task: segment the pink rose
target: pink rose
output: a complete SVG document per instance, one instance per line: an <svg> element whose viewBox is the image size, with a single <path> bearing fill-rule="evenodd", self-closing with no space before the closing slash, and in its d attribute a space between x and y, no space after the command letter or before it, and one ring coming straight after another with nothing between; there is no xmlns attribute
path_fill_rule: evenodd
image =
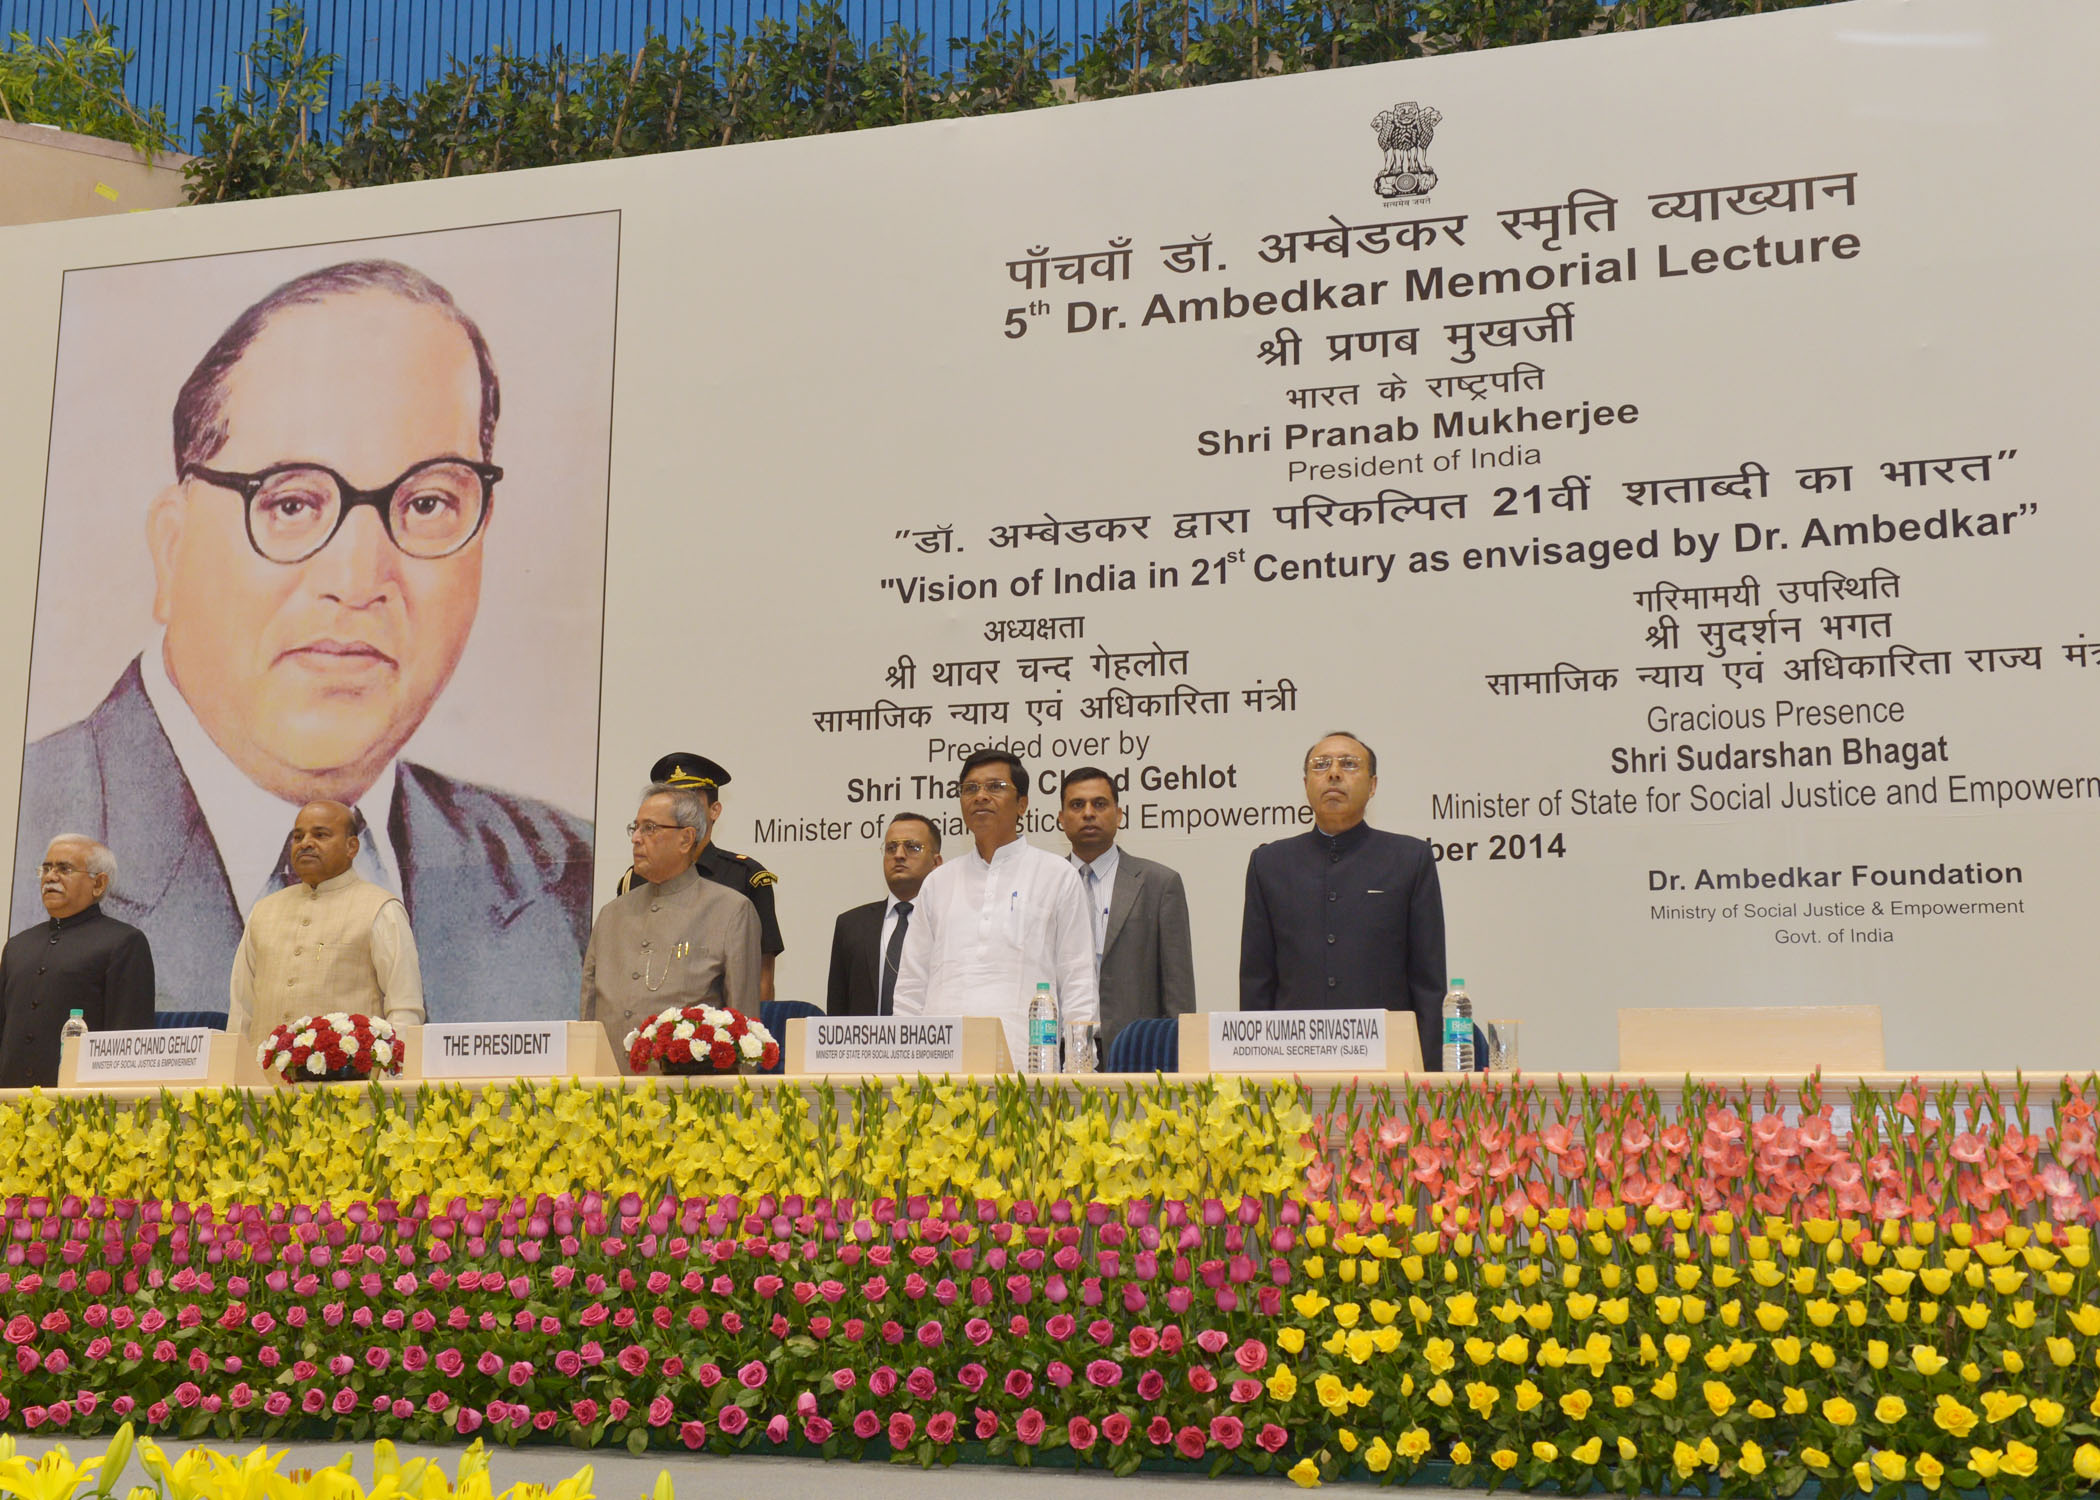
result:
<svg viewBox="0 0 2100 1500"><path fill-rule="evenodd" d="M853 1430L856 1436L864 1441L874 1438L881 1429L881 1419L871 1410L863 1410L854 1417Z"/></svg>
<svg viewBox="0 0 2100 1500"><path fill-rule="evenodd" d="M831 1379L836 1389L842 1392L853 1388L857 1381L857 1377L851 1369L845 1368L840 1368L832 1371Z"/></svg>
<svg viewBox="0 0 2100 1500"><path fill-rule="evenodd" d="M617 1357L617 1364L621 1371L631 1377L637 1377L645 1372L650 1361L650 1352L646 1347L638 1344L630 1344L621 1349Z"/></svg>
<svg viewBox="0 0 2100 1500"><path fill-rule="evenodd" d="M688 1420L680 1425L680 1439L689 1449L698 1450L705 1444L707 1437L707 1430L704 1424L697 1420Z"/></svg>
<svg viewBox="0 0 2100 1500"><path fill-rule="evenodd" d="M456 1431L461 1435L471 1434L483 1425L484 1417L482 1412L472 1407L462 1406L456 1414Z"/></svg>
<svg viewBox="0 0 2100 1500"><path fill-rule="evenodd" d="M486 1377L494 1377L504 1370L504 1360L493 1349L483 1351L476 1363L477 1372Z"/></svg>
<svg viewBox="0 0 2100 1500"><path fill-rule="evenodd" d="M357 1393L351 1388L346 1386L339 1389L331 1404L334 1412L338 1415L347 1415L356 1409L359 1403Z"/></svg>
<svg viewBox="0 0 2100 1500"><path fill-rule="evenodd" d="M936 1378L931 1370L924 1366L916 1366L905 1379L905 1386L909 1395L918 1400L929 1400L934 1394L937 1387Z"/></svg>
<svg viewBox="0 0 2100 1500"><path fill-rule="evenodd" d="M1222 1330L1207 1329L1197 1333L1195 1342L1202 1351L1214 1356L1223 1351L1229 1341L1227 1336Z"/></svg>
<svg viewBox="0 0 2100 1500"><path fill-rule="evenodd" d="M932 1348L941 1346L945 1341L945 1328L936 1320L927 1320L918 1327L914 1334L920 1346Z"/></svg>
<svg viewBox="0 0 2100 1500"><path fill-rule="evenodd" d="M607 1408L607 1417L610 1422L616 1424L624 1421L632 1409L630 1403L623 1397L613 1397L609 1402Z"/></svg>
<svg viewBox="0 0 2100 1500"><path fill-rule="evenodd" d="M973 1346L982 1346L990 1341L994 1332L989 1322L982 1317L969 1319L964 1325L963 1332L966 1341Z"/></svg>
<svg viewBox="0 0 2100 1500"><path fill-rule="evenodd" d="M723 1374L719 1367L711 1362L703 1362L695 1371L696 1378L703 1389L711 1389L723 1379Z"/></svg>
<svg viewBox="0 0 2100 1500"><path fill-rule="evenodd" d="M327 1407L327 1395L318 1387L308 1387L301 1395L301 1409L308 1415L319 1415ZM433 1399L444 1396L442 1392L433 1392Z"/></svg>
<svg viewBox="0 0 2100 1500"><path fill-rule="evenodd" d="M1192 1461L1201 1458L1207 1447L1207 1439L1203 1430L1193 1425L1182 1427L1175 1437L1175 1449L1184 1459Z"/></svg>
<svg viewBox="0 0 2100 1500"><path fill-rule="evenodd" d="M404 1398L394 1398L391 1403L390 1412L395 1420L406 1420L412 1416L414 1411L413 1403ZM550 1412L543 1414L552 1419L556 1414Z"/></svg>
<svg viewBox="0 0 2100 1500"><path fill-rule="evenodd" d="M48 1418L55 1426L67 1426L73 1415L73 1409L69 1403L62 1400L52 1404L48 1409ZM208 1405L216 1398L207 1398Z"/></svg>
<svg viewBox="0 0 2100 1500"><path fill-rule="evenodd" d="M1241 1445L1244 1435L1244 1425L1239 1417L1226 1413L1222 1413L1213 1417L1210 1424L1209 1435L1211 1441L1228 1450L1235 1450Z"/></svg>
<svg viewBox="0 0 2100 1500"><path fill-rule="evenodd" d="M726 1404L716 1413L716 1427L726 1436L735 1437L743 1433L748 1425L749 1417L742 1407L732 1404Z"/></svg>
<svg viewBox="0 0 2100 1500"><path fill-rule="evenodd" d="M1018 1369L1008 1371L1003 1383L1003 1389L1008 1396L1017 1400L1025 1399L1031 1394L1034 1387L1033 1375Z"/></svg>
<svg viewBox="0 0 2100 1500"><path fill-rule="evenodd" d="M463 1373L465 1366L464 1355L456 1348L449 1347L439 1352L435 1360L436 1367L442 1376L449 1379L458 1377Z"/></svg>
<svg viewBox="0 0 2100 1500"><path fill-rule="evenodd" d="M1165 1447L1171 1445L1175 1436L1172 1422L1165 1415L1156 1415L1148 1425L1146 1433L1148 1440L1157 1446Z"/></svg>
<svg viewBox="0 0 2100 1500"><path fill-rule="evenodd" d="M571 1409L574 1418L580 1426L587 1427L595 1423L600 1413L599 1402L587 1397L574 1402Z"/></svg>
<svg viewBox="0 0 2100 1500"><path fill-rule="evenodd" d="M755 1359L748 1362L737 1370L737 1377L741 1385L748 1389L756 1389L764 1385L768 1372L766 1365L761 1361Z"/></svg>
<svg viewBox="0 0 2100 1500"><path fill-rule="evenodd" d="M564 1349L556 1354L554 1363L558 1373L567 1378L573 1378L579 1374L582 1368L582 1360L575 1351Z"/></svg>
<svg viewBox="0 0 2100 1500"><path fill-rule="evenodd" d="M899 1381L898 1373L891 1367L884 1365L876 1368L869 1376L868 1387L871 1393L879 1399L886 1399L895 1389Z"/></svg>
<svg viewBox="0 0 2100 1500"><path fill-rule="evenodd" d="M1236 1404L1251 1403L1260 1397L1263 1388L1260 1381L1250 1378L1241 1378L1233 1381L1229 1391L1229 1399Z"/></svg>
<svg viewBox="0 0 2100 1500"><path fill-rule="evenodd" d="M1121 1446L1129 1437L1132 1424L1130 1418L1121 1412L1116 1412L1103 1417L1100 1428L1102 1437L1112 1446Z"/></svg>
<svg viewBox="0 0 2100 1500"><path fill-rule="evenodd" d="M195 1383L185 1381L176 1387L172 1394L175 1404L184 1409L194 1408L201 1398L201 1390Z"/></svg>
<svg viewBox="0 0 2100 1500"><path fill-rule="evenodd" d="M1288 1440L1288 1432L1282 1427L1272 1422L1263 1424L1255 1439L1257 1446L1270 1453L1274 1453L1281 1450Z"/></svg>
<svg viewBox="0 0 2100 1500"><path fill-rule="evenodd" d="M25 1424L30 1430L35 1430L43 1424L47 1416L47 1408L40 1405L30 1405L23 1408L22 1417Z"/></svg>
<svg viewBox="0 0 2100 1500"><path fill-rule="evenodd" d="M1034 1446L1040 1442L1046 1427L1046 1419L1039 1410L1031 1406L1023 1410L1016 1419L1016 1440L1023 1445Z"/></svg>
<svg viewBox="0 0 2100 1500"><path fill-rule="evenodd" d="M169 1420L171 1413L168 1404L164 1401L157 1401L147 1408L147 1419L150 1425L163 1425Z"/></svg>
<svg viewBox="0 0 2100 1500"><path fill-rule="evenodd" d="M989 1379L989 1373L985 1366L980 1363L971 1362L960 1369L957 1375L958 1381L974 1394L980 1391Z"/></svg>
<svg viewBox="0 0 2100 1500"><path fill-rule="evenodd" d="M1164 1374L1156 1369L1148 1369L1141 1373L1136 1387L1138 1396L1147 1403L1159 1400L1164 1393L1166 1384Z"/></svg>
<svg viewBox="0 0 2100 1500"><path fill-rule="evenodd" d="M889 1420L887 1435L892 1448L901 1450L910 1443L916 1432L916 1419L908 1412L899 1411L892 1414Z"/></svg>
<svg viewBox="0 0 2100 1500"><path fill-rule="evenodd" d="M377 1372L383 1372L390 1367L392 1360L392 1350L382 1347L375 1346L367 1349L365 1359L367 1366Z"/></svg>
<svg viewBox="0 0 2100 1500"><path fill-rule="evenodd" d="M996 1435L1000 1428L1000 1419L997 1412L983 1408L975 1408L975 1436L980 1441L985 1441Z"/></svg>
<svg viewBox="0 0 2100 1500"><path fill-rule="evenodd" d="M429 1393L425 1400L425 1409L434 1414L441 1413L451 1406L451 1397L446 1391L437 1390ZM317 1411L319 1407L310 1407L309 1410Z"/></svg>
<svg viewBox="0 0 2100 1500"><path fill-rule="evenodd" d="M1251 1375L1259 1372L1265 1367L1268 1360L1268 1351L1265 1345L1258 1340L1248 1339L1235 1351L1234 1356L1236 1362L1242 1370Z"/></svg>
<svg viewBox="0 0 2100 1500"><path fill-rule="evenodd" d="M1060 1341L1070 1338L1076 1329L1076 1320L1071 1314L1059 1313L1047 1319L1044 1326L1045 1333L1053 1339Z"/></svg>
<svg viewBox="0 0 2100 1500"><path fill-rule="evenodd" d="M1119 1384L1123 1374L1121 1366L1112 1360L1098 1359L1089 1363L1086 1368L1086 1379L1093 1385L1106 1388L1113 1387Z"/></svg>
<svg viewBox="0 0 2100 1500"><path fill-rule="evenodd" d="M954 1442L958 1423L956 1415L951 1412L944 1411L935 1413L928 1418L926 1432L929 1439L938 1444L945 1445Z"/></svg>
<svg viewBox="0 0 2100 1500"><path fill-rule="evenodd" d="M1074 1451L1083 1452L1090 1450L1097 1440L1098 1432L1093 1423L1083 1416L1074 1416L1068 1420L1067 1439L1069 1445Z"/></svg>
<svg viewBox="0 0 2100 1500"><path fill-rule="evenodd" d="M1073 1378L1073 1372L1070 1366L1061 1360L1052 1360L1045 1370L1045 1377L1052 1386L1062 1389L1069 1386Z"/></svg>
<svg viewBox="0 0 2100 1500"><path fill-rule="evenodd" d="M559 1413L551 1407L534 1413L531 1419L532 1425L536 1431L547 1431L552 1429L560 1419Z"/></svg>
<svg viewBox="0 0 2100 1500"><path fill-rule="evenodd" d="M1158 1350L1160 1342L1157 1331L1147 1325L1138 1325L1131 1330L1129 1341L1131 1356L1138 1358L1146 1358Z"/></svg>
<svg viewBox="0 0 2100 1500"><path fill-rule="evenodd" d="M811 1416L804 1423L803 1434L804 1440L813 1446L820 1446L831 1439L835 1430L831 1422L820 1416Z"/></svg>
<svg viewBox="0 0 2100 1500"><path fill-rule="evenodd" d="M789 1419L783 1414L776 1414L768 1422L765 1429L766 1435L770 1441L776 1444L784 1443L789 1435L790 1427Z"/></svg>
<svg viewBox="0 0 2100 1500"><path fill-rule="evenodd" d="M1217 1380L1210 1370L1202 1366L1190 1366L1188 1372L1188 1383L1197 1392L1207 1394L1217 1390Z"/></svg>
<svg viewBox="0 0 2100 1500"><path fill-rule="evenodd" d="M647 1413L647 1424L652 1427L662 1427L669 1423L674 1413L674 1404L669 1397L660 1395L651 1401Z"/></svg>
<svg viewBox="0 0 2100 1500"><path fill-rule="evenodd" d="M280 1390L268 1393L263 1399L263 1410L266 1416L273 1418L280 1418L287 1414L291 1408L292 1402L288 1394Z"/></svg>

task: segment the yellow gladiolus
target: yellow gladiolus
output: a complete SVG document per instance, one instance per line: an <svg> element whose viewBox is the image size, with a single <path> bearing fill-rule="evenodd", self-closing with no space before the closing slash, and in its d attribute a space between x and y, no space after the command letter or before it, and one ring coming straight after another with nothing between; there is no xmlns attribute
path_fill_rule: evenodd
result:
<svg viewBox="0 0 2100 1500"><path fill-rule="evenodd" d="M1825 1398L1821 1406L1822 1416L1835 1426L1844 1427L1852 1425L1857 1419L1857 1410L1849 1401L1842 1397Z"/></svg>

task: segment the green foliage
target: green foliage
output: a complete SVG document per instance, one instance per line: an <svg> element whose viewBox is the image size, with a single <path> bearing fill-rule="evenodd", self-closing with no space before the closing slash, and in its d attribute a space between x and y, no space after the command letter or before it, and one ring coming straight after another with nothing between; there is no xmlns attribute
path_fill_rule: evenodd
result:
<svg viewBox="0 0 2100 1500"><path fill-rule="evenodd" d="M124 72L134 54L117 48L115 24L101 21L72 36L36 42L27 33L14 32L0 53L0 117L14 123L54 125L64 130L123 142L146 156L172 148L177 143L159 106L142 115L132 104L124 86Z"/></svg>
<svg viewBox="0 0 2100 1500"><path fill-rule="evenodd" d="M946 40L947 60L929 59L928 37L896 27L869 43L855 37L837 0L810 0L793 19L764 17L743 33L690 28L682 39L651 32L634 54L517 56L504 52L460 60L413 91L375 84L326 130L325 93L337 59L310 53L305 16L295 3L278 3L248 54L241 90L226 89L197 119L200 155L191 168L191 201L214 201L462 175L989 114L1140 93L1756 13L1826 0L1226 0L1122 0L1076 52L1016 22L1004 4L989 14L980 33Z"/></svg>

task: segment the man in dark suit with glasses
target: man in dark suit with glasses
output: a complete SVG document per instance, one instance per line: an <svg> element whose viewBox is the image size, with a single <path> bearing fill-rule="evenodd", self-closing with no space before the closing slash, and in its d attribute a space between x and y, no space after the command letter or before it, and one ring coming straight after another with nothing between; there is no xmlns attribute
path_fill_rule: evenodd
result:
<svg viewBox="0 0 2100 1500"><path fill-rule="evenodd" d="M228 971L247 910L286 881L283 833L286 809L324 799L355 807L369 827L357 872L401 896L422 943L430 1020L573 1015L590 920L591 834L586 822L538 800L455 779L399 757L458 667L479 607L484 546L502 470L492 461L501 387L483 334L436 281L395 261L342 263L295 278L243 312L184 381L173 411L174 481L151 502L146 523L162 638L135 660L89 717L28 747L21 828L73 827L126 851L126 886L109 904L152 941L160 1012L206 1023L225 1010ZM17 850L16 924L36 901L31 851Z"/></svg>

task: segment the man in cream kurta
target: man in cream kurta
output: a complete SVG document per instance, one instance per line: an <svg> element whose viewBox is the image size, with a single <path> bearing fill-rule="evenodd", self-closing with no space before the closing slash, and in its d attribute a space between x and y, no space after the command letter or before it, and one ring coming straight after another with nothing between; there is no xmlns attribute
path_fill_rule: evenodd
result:
<svg viewBox="0 0 2100 1500"><path fill-rule="evenodd" d="M381 1016L389 1022L421 1023L424 1013L418 953L404 906L391 892L360 877L351 867L360 846L351 809L337 802L309 803L301 809L289 842L291 867L299 882L260 900L251 912L232 966L228 1030L260 1040L285 1021L336 1012Z"/></svg>
<svg viewBox="0 0 2100 1500"><path fill-rule="evenodd" d="M602 907L592 929L582 969L581 1019L604 1023L623 1072L628 1072L627 1036L664 1009L700 1003L728 1006L756 1020L760 1002L761 930L756 907L743 894L701 876L693 865L711 821L706 799L689 789L656 783L646 791L630 833L637 879L628 891Z"/></svg>
<svg viewBox="0 0 2100 1500"><path fill-rule="evenodd" d="M1001 1019L1014 1065L1025 1065L1027 1012L1038 982L1050 983L1062 1026L1098 1023L1099 1007L1092 919L1081 878L1066 860L1022 841L1019 828L1027 806L1027 772L1005 752L980 751L964 763L960 778L960 809L974 846L932 872L921 887L901 953L894 993L895 1015L989 1015Z"/></svg>

